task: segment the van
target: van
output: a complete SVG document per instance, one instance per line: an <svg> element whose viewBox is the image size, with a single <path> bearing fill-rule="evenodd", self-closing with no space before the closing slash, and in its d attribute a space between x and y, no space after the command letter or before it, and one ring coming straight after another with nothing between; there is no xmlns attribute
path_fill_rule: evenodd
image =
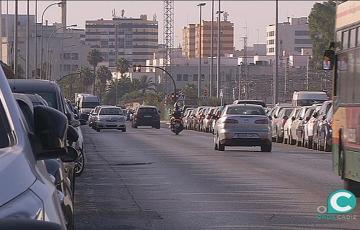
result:
<svg viewBox="0 0 360 230"><path fill-rule="evenodd" d="M295 106L310 106L317 103L321 103L325 101L329 100L329 98L325 92L319 91L299 91L293 93L292 105Z"/></svg>

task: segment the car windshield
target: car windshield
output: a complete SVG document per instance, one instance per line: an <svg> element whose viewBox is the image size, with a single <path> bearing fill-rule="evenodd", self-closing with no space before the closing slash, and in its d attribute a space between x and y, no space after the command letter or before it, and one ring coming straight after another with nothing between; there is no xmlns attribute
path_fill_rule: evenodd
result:
<svg viewBox="0 0 360 230"><path fill-rule="evenodd" d="M297 105L300 106L310 106L314 104L321 103L327 100L308 99L299 99L301 100L297 100Z"/></svg>
<svg viewBox="0 0 360 230"><path fill-rule="evenodd" d="M99 102L82 102L82 108L94 108L99 105Z"/></svg>
<svg viewBox="0 0 360 230"><path fill-rule="evenodd" d="M123 115L123 111L119 108L103 108L101 109L99 114L102 115Z"/></svg>
<svg viewBox="0 0 360 230"><path fill-rule="evenodd" d="M231 106L230 108L229 106L226 112L227 115L265 115L265 113L264 109L260 107L250 106Z"/></svg>

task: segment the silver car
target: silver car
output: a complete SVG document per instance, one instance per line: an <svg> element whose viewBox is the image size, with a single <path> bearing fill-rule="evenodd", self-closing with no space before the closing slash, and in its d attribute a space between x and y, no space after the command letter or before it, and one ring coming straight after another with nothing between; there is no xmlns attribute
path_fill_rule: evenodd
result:
<svg viewBox="0 0 360 230"><path fill-rule="evenodd" d="M227 105L224 109L220 117L216 123L214 131L214 142L215 150L224 151L226 146L260 146L262 152L271 152L272 147L271 132L271 126L268 118L262 106L256 105L242 104L236 105Z"/></svg>
<svg viewBox="0 0 360 230"><path fill-rule="evenodd" d="M122 130L122 132L126 132L125 117L123 111L120 107L112 106L102 106L97 114L94 119L94 125L93 123L94 128L98 133L102 129L115 129Z"/></svg>

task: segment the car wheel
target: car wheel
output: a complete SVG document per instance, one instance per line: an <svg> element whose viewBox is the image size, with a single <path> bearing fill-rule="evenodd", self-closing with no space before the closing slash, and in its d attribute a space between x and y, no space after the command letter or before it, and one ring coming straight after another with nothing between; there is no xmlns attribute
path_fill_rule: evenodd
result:
<svg viewBox="0 0 360 230"><path fill-rule="evenodd" d="M317 150L318 149L317 142L318 142L317 139L313 138L312 145L313 146L311 146L313 150Z"/></svg>
<svg viewBox="0 0 360 230"><path fill-rule="evenodd" d="M214 138L214 150L218 150L217 136L215 134L213 140Z"/></svg>
<svg viewBox="0 0 360 230"><path fill-rule="evenodd" d="M324 143L324 148L326 149L323 149L327 152L331 152L331 150L332 146L328 144L327 139L326 137Z"/></svg>
<svg viewBox="0 0 360 230"><path fill-rule="evenodd" d="M261 151L264 152L271 152L272 150L272 143L270 142L271 143L266 142L265 143L261 145Z"/></svg>
<svg viewBox="0 0 360 230"><path fill-rule="evenodd" d="M319 136L317 146L319 151L324 151L325 150L324 145L325 144L321 145L322 140L324 140L322 136L321 134L320 137ZM326 141L322 142L324 143Z"/></svg>
<svg viewBox="0 0 360 230"><path fill-rule="evenodd" d="M74 163L75 163L74 169L75 173L75 176L80 176L82 173L84 169L85 165L85 159L83 149L79 149L81 150L78 150L78 156Z"/></svg>
<svg viewBox="0 0 360 230"><path fill-rule="evenodd" d="M217 137L217 143L219 152L220 151L225 151L225 145L220 143L220 139L221 138Z"/></svg>

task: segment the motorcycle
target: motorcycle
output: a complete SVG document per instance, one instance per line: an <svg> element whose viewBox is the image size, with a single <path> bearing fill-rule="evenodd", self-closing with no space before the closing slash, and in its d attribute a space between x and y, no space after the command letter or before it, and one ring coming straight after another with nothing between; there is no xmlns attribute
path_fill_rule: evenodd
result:
<svg viewBox="0 0 360 230"><path fill-rule="evenodd" d="M172 118L171 121L171 125L170 123L171 129L171 131L177 135L181 132L184 128L182 121L182 119L180 118Z"/></svg>

